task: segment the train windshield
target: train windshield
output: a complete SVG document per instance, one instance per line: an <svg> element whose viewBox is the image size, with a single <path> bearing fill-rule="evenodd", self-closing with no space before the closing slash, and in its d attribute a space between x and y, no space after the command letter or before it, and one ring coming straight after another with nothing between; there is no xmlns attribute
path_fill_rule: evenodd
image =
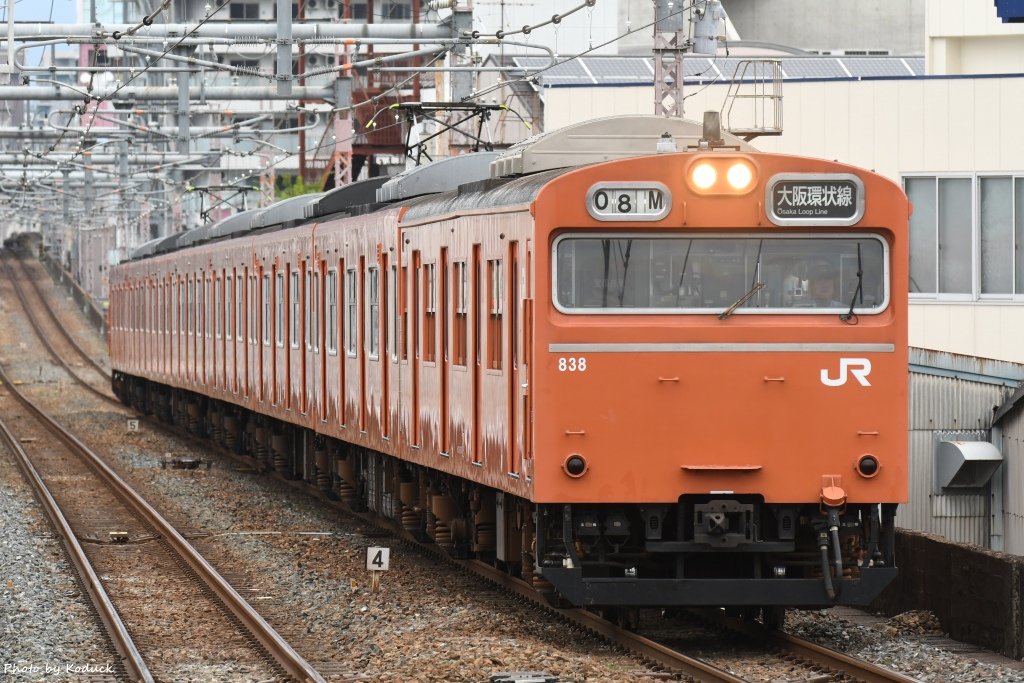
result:
<svg viewBox="0 0 1024 683"><path fill-rule="evenodd" d="M850 309L859 314L880 313L888 303L888 249L881 237L869 235L786 236L782 235L622 236L567 234L555 240L553 257L556 308L567 313L720 313L731 308L730 313L844 313Z"/></svg>

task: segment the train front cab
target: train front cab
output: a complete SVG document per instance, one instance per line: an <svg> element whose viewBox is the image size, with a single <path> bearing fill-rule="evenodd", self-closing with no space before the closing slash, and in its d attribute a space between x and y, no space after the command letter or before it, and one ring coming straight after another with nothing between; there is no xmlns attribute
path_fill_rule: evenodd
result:
<svg viewBox="0 0 1024 683"><path fill-rule="evenodd" d="M573 604L603 606L741 605L762 606L865 605L896 576L893 550L895 509L907 494L907 200L899 188L884 178L839 164L777 155L712 152L618 161L576 170L553 181L536 199L538 256L535 391L537 546L538 572ZM823 300L816 278L833 277L832 291Z"/></svg>

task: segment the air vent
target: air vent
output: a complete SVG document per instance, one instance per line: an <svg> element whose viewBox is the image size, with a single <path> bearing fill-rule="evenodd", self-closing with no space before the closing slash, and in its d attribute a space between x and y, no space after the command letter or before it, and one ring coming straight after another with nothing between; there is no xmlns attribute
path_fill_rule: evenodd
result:
<svg viewBox="0 0 1024 683"><path fill-rule="evenodd" d="M377 201L388 202L428 194L456 190L459 185L486 179L490 176L490 164L499 156L494 152L476 152L442 159L404 171L383 185L377 192Z"/></svg>

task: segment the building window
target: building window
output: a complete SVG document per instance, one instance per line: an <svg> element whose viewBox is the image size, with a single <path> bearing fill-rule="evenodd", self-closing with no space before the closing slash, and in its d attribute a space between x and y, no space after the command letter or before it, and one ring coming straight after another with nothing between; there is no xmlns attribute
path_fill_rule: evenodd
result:
<svg viewBox="0 0 1024 683"><path fill-rule="evenodd" d="M916 176L904 178L904 188L914 207L910 222L910 293L945 300L1004 299L1024 295L1024 176L993 175L952 177Z"/></svg>
<svg viewBox="0 0 1024 683"><path fill-rule="evenodd" d="M230 11L229 16L231 20L252 20L259 19L259 3L249 2L232 2L229 7Z"/></svg>

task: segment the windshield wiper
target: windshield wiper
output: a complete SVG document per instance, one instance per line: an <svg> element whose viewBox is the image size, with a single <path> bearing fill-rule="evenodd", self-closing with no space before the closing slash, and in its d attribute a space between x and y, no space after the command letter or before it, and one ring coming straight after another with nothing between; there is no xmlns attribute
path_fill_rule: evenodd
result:
<svg viewBox="0 0 1024 683"><path fill-rule="evenodd" d="M845 313L839 316L841 321L848 322L855 319L854 310L855 305L859 295L861 299L861 303L863 303L862 291L863 279L863 273L860 241L857 244L857 286L850 301L849 310Z"/></svg>
<svg viewBox="0 0 1024 683"><path fill-rule="evenodd" d="M758 277L763 246L763 240L759 240L758 252L755 262L751 280L751 288L728 307L718 316L719 320L724 320L731 316L736 309L744 304L748 301L760 290L765 287L765 283L757 281Z"/></svg>
<svg viewBox="0 0 1024 683"><path fill-rule="evenodd" d="M718 317L721 321L732 315L734 311L748 301L760 290L765 287L765 282L756 282L750 289L721 313L720 313Z"/></svg>

